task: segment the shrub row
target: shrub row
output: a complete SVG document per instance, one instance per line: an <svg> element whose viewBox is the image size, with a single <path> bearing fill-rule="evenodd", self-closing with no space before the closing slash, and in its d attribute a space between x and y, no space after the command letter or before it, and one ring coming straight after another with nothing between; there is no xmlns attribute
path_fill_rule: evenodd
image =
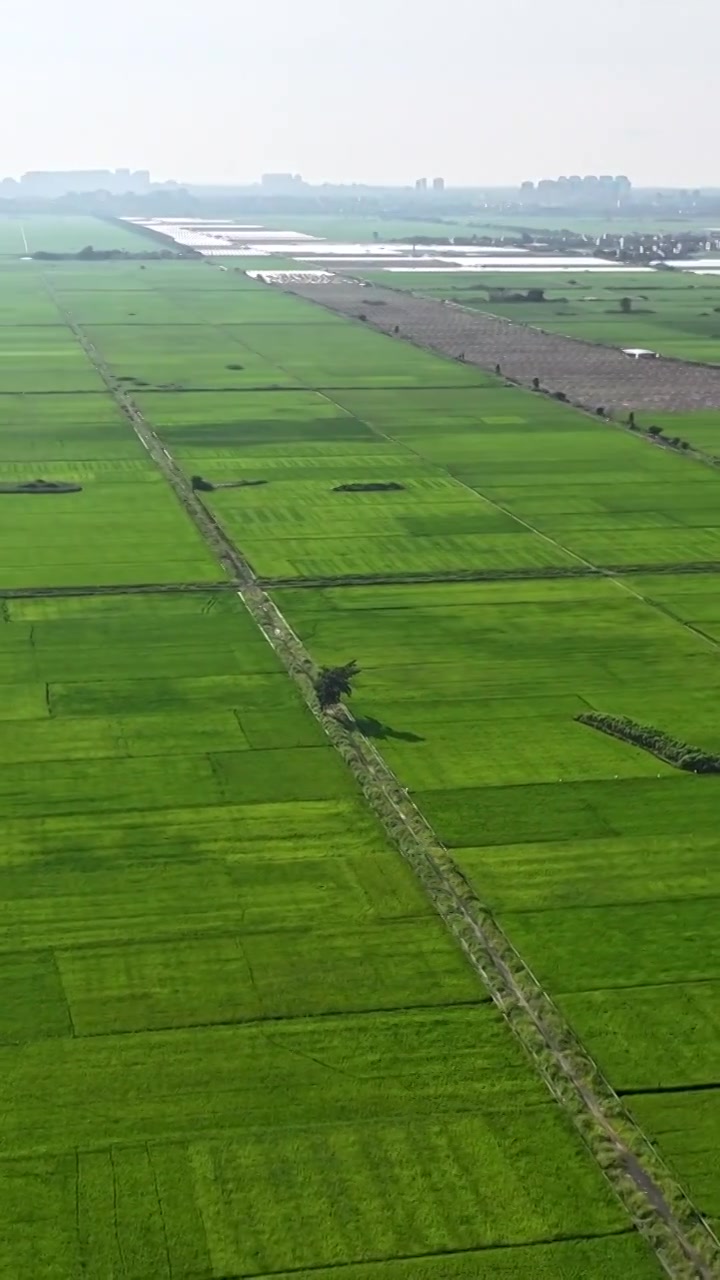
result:
<svg viewBox="0 0 720 1280"><path fill-rule="evenodd" d="M588 712L575 717L577 721L646 750L672 766L692 773L720 773L720 756L710 754L672 737L660 730L634 721L626 717L609 715L599 712Z"/></svg>
<svg viewBox="0 0 720 1280"><path fill-rule="evenodd" d="M338 485L334 487L333 492L366 492L397 491L404 490L405 486L398 482L391 481L389 482L351 482Z"/></svg>

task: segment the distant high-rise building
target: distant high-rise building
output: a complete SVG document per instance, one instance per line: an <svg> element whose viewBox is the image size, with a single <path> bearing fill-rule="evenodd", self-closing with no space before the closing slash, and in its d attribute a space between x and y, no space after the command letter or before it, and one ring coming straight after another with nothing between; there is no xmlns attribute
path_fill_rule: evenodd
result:
<svg viewBox="0 0 720 1280"><path fill-rule="evenodd" d="M592 175L581 176L574 174L554 179L541 179L535 189L532 183L525 182L520 186L520 199L528 204L536 200L542 205L561 207L572 206L606 208L616 206L629 196L631 189L630 180L623 176L615 177L605 174L600 176Z"/></svg>
<svg viewBox="0 0 720 1280"><path fill-rule="evenodd" d="M419 192L427 191L428 187L428 182L427 178L423 177L417 179L415 183L415 190Z"/></svg>
<svg viewBox="0 0 720 1280"><path fill-rule="evenodd" d="M433 191L438 192L443 192L445 189L445 181L443 177L435 177L432 182L432 187Z"/></svg>

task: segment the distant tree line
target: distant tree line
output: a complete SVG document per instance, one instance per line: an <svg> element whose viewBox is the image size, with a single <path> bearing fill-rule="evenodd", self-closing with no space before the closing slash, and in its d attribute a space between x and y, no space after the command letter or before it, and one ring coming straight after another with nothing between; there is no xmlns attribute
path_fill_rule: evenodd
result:
<svg viewBox="0 0 720 1280"><path fill-rule="evenodd" d="M31 256L34 260L49 261L88 261L92 262L121 260L128 261L147 261L175 259L180 259L189 256L186 252L179 252L168 249L161 249L154 251L139 251L120 249L96 249L92 246L87 246L76 252L36 251ZM194 253L190 256L202 256Z"/></svg>

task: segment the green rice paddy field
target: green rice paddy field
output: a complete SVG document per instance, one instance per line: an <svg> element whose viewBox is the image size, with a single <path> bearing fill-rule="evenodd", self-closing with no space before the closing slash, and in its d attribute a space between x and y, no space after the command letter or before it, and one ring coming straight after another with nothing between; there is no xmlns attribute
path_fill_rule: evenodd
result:
<svg viewBox="0 0 720 1280"><path fill-rule="evenodd" d="M680 271L538 271L506 270L471 276L461 273L385 272L363 273L364 277L382 285L410 290L429 297L450 299L468 307L583 340L625 348L643 347L674 358L715 364L720 362L720 276ZM540 288L544 291L544 301L511 300L509 296ZM621 309L622 298L630 299L630 312Z"/></svg>
<svg viewBox="0 0 720 1280"><path fill-rule="evenodd" d="M207 494L207 504L261 575L281 580L274 597L319 662L357 660L363 670L354 704L380 748L705 1215L720 1218L718 1064L718 779L684 774L573 721L588 707L645 720L715 751L720 616L715 573L683 573L686 562L720 562L718 479L712 470L350 323L204 263L30 266L0 268L0 483L39 477L80 481L77 495L1 495L0 649L3 839L0 1182L0 1277L136 1280L335 1276L355 1280L649 1280L661 1271L539 1079L244 608L65 322L68 313L189 475L268 483ZM545 572L611 565L620 577L302 587L302 579L470 570ZM17 598L11 589L155 585L149 594ZM401 482L400 492L334 493L341 482Z"/></svg>
<svg viewBox="0 0 720 1280"><path fill-rule="evenodd" d="M153 238L142 232L123 227L118 223L81 215L59 217L51 214L24 214L18 217L0 213L0 257L16 258L20 255L41 251L74 253L89 245L97 249L123 249L139 251L153 249Z"/></svg>

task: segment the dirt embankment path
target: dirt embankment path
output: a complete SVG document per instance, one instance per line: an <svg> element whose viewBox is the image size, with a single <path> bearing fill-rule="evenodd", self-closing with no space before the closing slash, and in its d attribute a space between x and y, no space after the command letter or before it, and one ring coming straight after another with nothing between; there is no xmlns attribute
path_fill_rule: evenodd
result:
<svg viewBox="0 0 720 1280"><path fill-rule="evenodd" d="M455 359L462 353L466 363L493 372L499 363L504 376L531 389L534 377L551 392L562 391L569 400L592 411L600 407L618 415L633 410L675 412L720 408L720 368L668 359L635 359L624 355L620 350L559 335L445 302L379 286L365 286L345 280L323 284L291 284L285 290L350 318L365 316L367 325Z"/></svg>

